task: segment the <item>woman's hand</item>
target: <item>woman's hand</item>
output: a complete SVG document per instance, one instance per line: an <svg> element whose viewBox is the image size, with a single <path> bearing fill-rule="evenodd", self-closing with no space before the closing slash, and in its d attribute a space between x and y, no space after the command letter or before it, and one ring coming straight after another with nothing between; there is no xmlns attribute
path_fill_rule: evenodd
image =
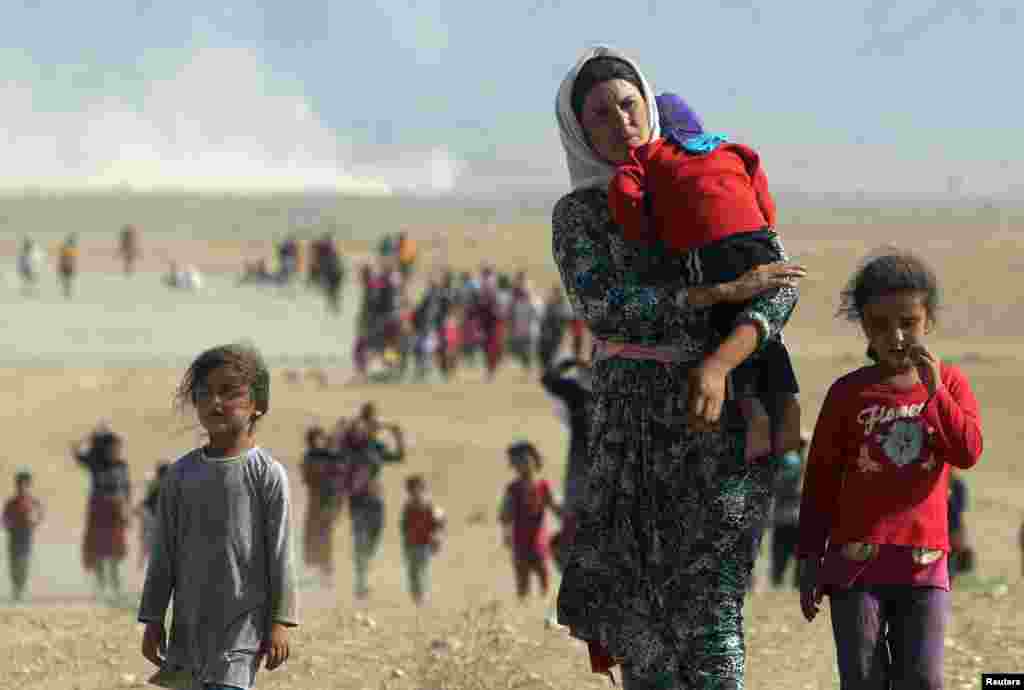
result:
<svg viewBox="0 0 1024 690"><path fill-rule="evenodd" d="M745 302L765 292L786 287L796 287L799 281L807 275L806 268L799 264L788 262L777 262L757 266L733 281L714 286L687 288L687 298L690 303L699 307L706 307L721 302L740 303Z"/></svg>
<svg viewBox="0 0 1024 690"><path fill-rule="evenodd" d="M786 287L795 287L801 279L805 277L807 273L805 267L799 264L788 262L776 262L755 267L736 280L728 284L731 288L726 295L727 301L734 302L745 302L765 292Z"/></svg>
<svg viewBox="0 0 1024 690"><path fill-rule="evenodd" d="M729 370L727 366L721 364L714 358L708 358L701 365L690 370L687 410L689 418L689 426L695 431L708 431L717 428L726 396L726 380Z"/></svg>

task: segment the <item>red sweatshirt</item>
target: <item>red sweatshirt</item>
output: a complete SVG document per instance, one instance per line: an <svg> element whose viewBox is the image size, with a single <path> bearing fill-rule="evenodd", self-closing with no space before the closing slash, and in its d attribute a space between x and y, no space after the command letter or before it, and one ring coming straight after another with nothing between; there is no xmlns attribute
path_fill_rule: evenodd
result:
<svg viewBox="0 0 1024 690"><path fill-rule="evenodd" d="M659 138L631 151L631 161L619 167L609 186L609 206L613 219L623 230L626 240L649 243L659 238L669 247L678 251L693 249L734 234L775 226L776 210L758 154L749 148L738 144L723 144L707 154L690 154L665 138ZM644 198L650 197L650 217Z"/></svg>
<svg viewBox="0 0 1024 690"><path fill-rule="evenodd" d="M978 461L983 447L978 404L963 373L955 365L941 364L941 385L930 403L924 384L902 389L883 383L877 366L867 366L844 376L831 387L819 415L809 455L800 515L800 556L817 556L824 553L827 539L834 546L854 541L949 550L947 504L950 466L968 469Z"/></svg>

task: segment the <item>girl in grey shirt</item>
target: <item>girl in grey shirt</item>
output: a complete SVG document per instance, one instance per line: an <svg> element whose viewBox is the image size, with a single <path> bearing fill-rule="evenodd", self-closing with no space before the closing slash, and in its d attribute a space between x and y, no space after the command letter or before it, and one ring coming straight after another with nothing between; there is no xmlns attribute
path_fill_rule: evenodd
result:
<svg viewBox="0 0 1024 690"><path fill-rule="evenodd" d="M162 669L151 681L167 687L203 690L230 688L251 689L262 660L271 671L289 657L288 628L298 624L295 568L292 554L290 496L285 468L253 442L253 423L268 410L269 375L258 352L248 346L228 345L206 351L190 367L178 391L180 402L194 404L201 424L209 434L209 443L182 456L168 471L160 491L158 526L138 617L146 626L142 649L144 656ZM163 618L173 595L174 606L169 645L165 643Z"/></svg>

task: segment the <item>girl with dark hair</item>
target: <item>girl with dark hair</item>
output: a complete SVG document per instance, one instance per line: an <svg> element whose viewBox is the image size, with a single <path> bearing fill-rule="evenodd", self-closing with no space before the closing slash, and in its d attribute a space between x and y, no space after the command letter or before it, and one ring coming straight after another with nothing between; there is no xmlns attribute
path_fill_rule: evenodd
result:
<svg viewBox="0 0 1024 690"><path fill-rule="evenodd" d="M852 277L842 295L841 314L861 324L873 363L845 375L832 384L821 409L811 444L800 512L801 607L808 622L816 617L822 597L828 593L841 685L845 688L943 688L944 632L950 615L949 540L947 498L951 468L972 468L982 453L982 435L978 404L962 370L939 359L925 344L934 327L940 299L935 273L917 255L890 250L870 258Z"/></svg>
<svg viewBox="0 0 1024 690"><path fill-rule="evenodd" d="M142 645L143 656L162 669L149 682L166 687L180 687L184 681L204 690L229 688L251 689L262 661L270 671L284 663L289 655L288 628L297 625L297 585L292 554L290 497L286 469L254 441L254 425L269 409L269 373L260 353L250 346L238 344L213 348L201 354L188 368L176 395L181 406L192 405L209 437L207 444L184 455L170 467L161 485L157 533L137 619L146 625ZM173 596L173 619L169 644L165 639L164 617Z"/></svg>
<svg viewBox="0 0 1024 690"><path fill-rule="evenodd" d="M629 160L629 151L661 135L654 93L634 63L608 47L587 50L561 83L555 110L573 190L556 203L553 213L553 254L575 315L585 321L596 342L588 444L591 464L577 512L577 529L559 591L558 618L576 638L589 642L592 670L606 672L621 662L624 690L743 687L745 658L741 612L753 563L753 539L768 510L774 468L772 464L745 462L746 422L732 401L731 371L778 334L792 310L803 267L785 263L762 265L729 282L707 286L696 272L687 270L694 252L664 253L665 271L673 281L644 282L639 269L651 258L647 246L627 242L609 213L608 188L617 166ZM709 307L721 301L743 306L726 334L713 329Z"/></svg>

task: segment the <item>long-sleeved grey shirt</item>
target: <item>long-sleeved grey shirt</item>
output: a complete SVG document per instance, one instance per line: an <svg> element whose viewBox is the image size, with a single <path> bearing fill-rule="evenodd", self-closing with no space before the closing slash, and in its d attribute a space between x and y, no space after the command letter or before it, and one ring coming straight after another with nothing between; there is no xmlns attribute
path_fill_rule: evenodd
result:
<svg viewBox="0 0 1024 690"><path fill-rule="evenodd" d="M173 619L167 653L167 666L191 671L199 681L250 688L254 684L257 654L271 622L298 625L297 584L292 550L289 488L285 468L258 446L240 456L225 459L207 458L201 448L184 455L170 468L162 484L159 501L158 524L138 617L141 622L162 621L173 594Z"/></svg>

